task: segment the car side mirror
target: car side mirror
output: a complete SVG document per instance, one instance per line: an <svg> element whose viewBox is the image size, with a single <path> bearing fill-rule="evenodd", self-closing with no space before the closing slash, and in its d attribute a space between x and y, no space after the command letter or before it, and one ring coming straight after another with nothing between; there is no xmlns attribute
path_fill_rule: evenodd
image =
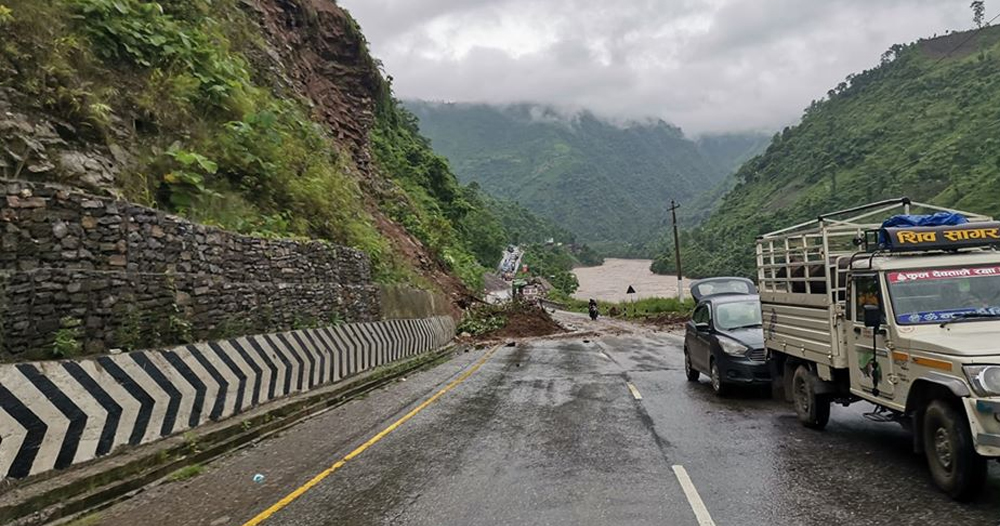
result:
<svg viewBox="0 0 1000 526"><path fill-rule="evenodd" d="M698 332L708 332L711 328L709 323L705 322L701 322L703 323L697 323L696 322L695 327Z"/></svg>
<svg viewBox="0 0 1000 526"><path fill-rule="evenodd" d="M880 309L876 306L872 305L863 305L863 318L865 327L871 328L876 331L880 328L882 316Z"/></svg>

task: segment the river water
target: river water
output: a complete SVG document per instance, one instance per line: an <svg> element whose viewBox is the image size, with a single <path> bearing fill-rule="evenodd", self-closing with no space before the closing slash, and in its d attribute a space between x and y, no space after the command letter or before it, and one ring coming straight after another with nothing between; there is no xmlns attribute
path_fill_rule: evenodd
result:
<svg viewBox="0 0 1000 526"><path fill-rule="evenodd" d="M581 267L573 270L581 286L572 297L583 300L594 299L612 302L618 302L650 297L677 297L677 277L653 274L649 269L652 260L645 259L620 259L610 258L605 260L603 265L594 267ZM637 293L630 295L625 293L631 285ZM690 282L684 279L685 296L689 295L687 288Z"/></svg>

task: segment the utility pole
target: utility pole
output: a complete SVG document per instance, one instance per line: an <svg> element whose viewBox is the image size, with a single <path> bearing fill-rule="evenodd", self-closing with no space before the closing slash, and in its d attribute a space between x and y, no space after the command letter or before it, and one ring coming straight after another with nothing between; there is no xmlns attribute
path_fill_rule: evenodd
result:
<svg viewBox="0 0 1000 526"><path fill-rule="evenodd" d="M677 294L678 300L683 301L684 297L680 247L676 211L681 206L671 199L671 204L670 211L672 215L673 231L675 250L677 277Z"/></svg>

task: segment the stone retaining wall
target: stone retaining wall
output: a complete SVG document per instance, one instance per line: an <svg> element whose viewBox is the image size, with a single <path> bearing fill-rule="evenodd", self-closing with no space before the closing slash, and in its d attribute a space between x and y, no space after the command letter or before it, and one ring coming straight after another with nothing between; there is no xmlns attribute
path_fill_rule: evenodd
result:
<svg viewBox="0 0 1000 526"><path fill-rule="evenodd" d="M0 180L0 362L57 356L78 342L83 353L96 354L117 348L134 349L325 324L335 321L368 321L380 319L379 290L372 282L369 258L363 252L323 243L253 238L194 223L150 208L114 199L97 197L56 185ZM58 350L54 343L59 337L65 343Z"/></svg>

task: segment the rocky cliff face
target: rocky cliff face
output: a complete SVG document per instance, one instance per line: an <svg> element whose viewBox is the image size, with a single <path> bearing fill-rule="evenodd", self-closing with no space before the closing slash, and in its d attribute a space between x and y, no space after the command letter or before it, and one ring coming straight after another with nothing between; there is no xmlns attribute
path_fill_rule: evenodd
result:
<svg viewBox="0 0 1000 526"><path fill-rule="evenodd" d="M428 206L376 162L371 138L381 112L395 111L391 91L353 18L331 0L161 0L159 4L134 0L57 0L37 4L34 0L4 0L14 13L1 29L15 36L13 45L0 50L0 174L2 178L65 184L185 215L191 219L250 234L320 238L352 246L372 254L376 278L392 281L400 279L437 286L460 303L468 290L454 275L455 269L441 247L428 245L426 240L448 238L430 229L450 226L421 217ZM452 254L466 250L456 242L446 251ZM401 224L412 215L420 225Z"/></svg>
<svg viewBox="0 0 1000 526"><path fill-rule="evenodd" d="M259 0L246 3L265 32L268 41L267 58L273 61L269 69L276 72L298 92L312 102L314 119L327 124L336 138L347 146L361 169L368 168L371 158L367 136L374 125L376 100L387 88L374 62L368 53L363 36L351 18L331 0Z"/></svg>
<svg viewBox="0 0 1000 526"><path fill-rule="evenodd" d="M374 124L376 99L388 89L366 47L363 35L350 16L330 0L244 0L240 6L260 28L264 40L251 58L260 76L266 76L276 90L302 98L310 107L314 119L327 125L333 138L350 151L359 168L368 174L371 162L368 135ZM143 154L131 150L141 148L142 135L155 130L155 123L149 123L141 112L109 115L108 133L95 131L87 119L75 123L60 115L60 105L37 99L17 86L17 82L7 82L0 91L0 172L4 177L46 180L72 184L89 189L117 193L119 173L136 168L134 158ZM0 71L12 76L14 71Z"/></svg>
<svg viewBox="0 0 1000 526"><path fill-rule="evenodd" d="M129 153L117 144L108 145L82 140L76 126L54 116L32 110L14 89L0 90L0 171L5 177L62 181L92 190L115 191L116 174L129 167Z"/></svg>

